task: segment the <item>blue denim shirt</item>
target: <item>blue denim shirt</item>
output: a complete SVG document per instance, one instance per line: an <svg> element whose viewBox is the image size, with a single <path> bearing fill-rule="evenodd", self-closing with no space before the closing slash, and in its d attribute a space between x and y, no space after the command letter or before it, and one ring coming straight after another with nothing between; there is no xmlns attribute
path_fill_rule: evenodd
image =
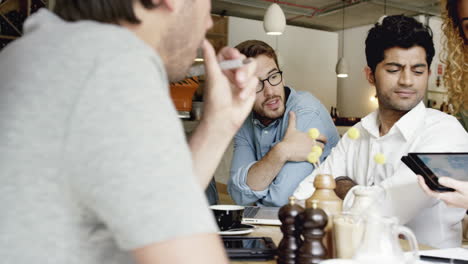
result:
<svg viewBox="0 0 468 264"><path fill-rule="evenodd" d="M253 113L250 114L234 138L234 152L228 184L228 191L233 200L238 204L245 205L254 203L265 206L282 206L288 202L288 198L294 191L301 181L313 171L313 165L307 162L287 162L273 181L265 190L259 191L254 191L247 186L246 182L248 172L251 166L264 157L273 146L282 140L288 127L289 111L296 112L296 126L298 130L306 132L311 128L318 128L320 132L326 136L328 140L321 158L321 162L328 156L332 148L336 145L339 140L339 135L328 112L318 99L311 94L303 91L297 92L293 88L285 87L286 92L291 91L287 100L284 115L267 126L262 125L260 121L254 118Z"/></svg>

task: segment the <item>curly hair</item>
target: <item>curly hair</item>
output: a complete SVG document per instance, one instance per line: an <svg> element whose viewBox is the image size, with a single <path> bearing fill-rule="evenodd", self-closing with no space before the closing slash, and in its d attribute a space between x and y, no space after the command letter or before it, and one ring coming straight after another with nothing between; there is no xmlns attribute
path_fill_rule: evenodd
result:
<svg viewBox="0 0 468 264"><path fill-rule="evenodd" d="M441 55L442 56L441 60L445 65L445 71L443 75L444 84L448 90L449 103L453 104L455 113L456 113L463 109L468 109L468 47L464 43L461 30L460 23L458 16L458 0L442 0L442 18L443 20L442 27L445 37L443 40L443 47Z"/></svg>
<svg viewBox="0 0 468 264"><path fill-rule="evenodd" d="M377 64L384 60L384 54L385 50L395 47L408 48L419 46L425 49L426 55L426 61L429 68L435 53L431 29L417 21L413 18L402 15L387 16L381 23L376 23L373 28L370 29L365 42L366 46L365 49L367 64L372 70L374 73Z"/></svg>

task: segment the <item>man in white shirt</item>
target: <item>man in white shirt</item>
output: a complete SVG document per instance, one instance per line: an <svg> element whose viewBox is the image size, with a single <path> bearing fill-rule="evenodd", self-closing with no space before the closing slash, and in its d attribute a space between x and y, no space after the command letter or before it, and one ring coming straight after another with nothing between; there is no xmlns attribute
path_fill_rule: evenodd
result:
<svg viewBox="0 0 468 264"><path fill-rule="evenodd" d="M370 30L366 40L366 55L368 66L365 70L366 77L370 84L375 85L379 102L379 108L353 127L360 132L360 137L354 140L347 134L343 137L323 164L300 184L294 195L300 199L306 199L314 192L313 179L317 173L326 173L337 177L337 193L344 198L344 210L353 202L352 189L361 186L375 186L370 188L384 188L385 196L381 208L384 215L397 216L401 222L413 230L419 242L434 247L455 247L461 245L461 223L464 213L463 209L449 208L439 200L425 196L417 184L417 177L400 159L409 152L459 152L468 150L468 135L454 117L432 109L426 109L422 101L427 88L434 48L430 29L413 19L402 15L386 17L381 24L377 24Z"/></svg>

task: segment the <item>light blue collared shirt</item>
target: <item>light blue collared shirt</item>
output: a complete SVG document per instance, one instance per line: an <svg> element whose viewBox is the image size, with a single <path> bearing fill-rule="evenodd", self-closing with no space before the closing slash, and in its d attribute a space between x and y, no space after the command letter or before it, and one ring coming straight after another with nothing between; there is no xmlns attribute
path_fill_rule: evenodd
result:
<svg viewBox="0 0 468 264"><path fill-rule="evenodd" d="M328 140L321 158L321 162L328 156L332 148L336 145L339 140L339 136L335 126L328 112L318 99L311 94L303 91L297 92L293 88L285 87L286 92L290 92L286 103L286 107L284 115L267 126L262 125L260 121L254 118L252 112L234 138L234 152L228 185L228 191L232 198L237 204L244 205L255 203L265 206L282 206L288 202L288 198L294 191L301 181L313 171L314 167L309 162L287 162L273 181L265 190L259 191L253 191L246 183L248 172L251 166L264 157L273 146L282 140L288 127L289 112L292 111L296 113L296 128L301 131L306 132L311 128L315 128L319 129L320 133L326 136Z"/></svg>

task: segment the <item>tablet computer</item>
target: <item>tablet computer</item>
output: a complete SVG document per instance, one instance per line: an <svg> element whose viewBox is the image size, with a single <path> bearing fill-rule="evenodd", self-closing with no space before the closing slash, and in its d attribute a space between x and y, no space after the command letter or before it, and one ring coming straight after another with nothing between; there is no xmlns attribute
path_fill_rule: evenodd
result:
<svg viewBox="0 0 468 264"><path fill-rule="evenodd" d="M224 246L230 259L237 260L266 260L273 259L276 253L276 246L270 237L255 237L233 236L222 236Z"/></svg>
<svg viewBox="0 0 468 264"><path fill-rule="evenodd" d="M450 191L454 191L454 189L443 186L438 183L438 178L441 176L451 177L458 180L468 180L468 153L408 153L408 155L401 158L404 163L417 174L420 174L424 179L429 188L435 191L443 192Z"/></svg>
<svg viewBox="0 0 468 264"><path fill-rule="evenodd" d="M441 192L454 191L453 189L443 186L438 183L438 179L430 175L419 166L413 159L408 156L403 156L401 159L403 163L404 163L416 174L423 176L425 182L428 187L432 190Z"/></svg>

